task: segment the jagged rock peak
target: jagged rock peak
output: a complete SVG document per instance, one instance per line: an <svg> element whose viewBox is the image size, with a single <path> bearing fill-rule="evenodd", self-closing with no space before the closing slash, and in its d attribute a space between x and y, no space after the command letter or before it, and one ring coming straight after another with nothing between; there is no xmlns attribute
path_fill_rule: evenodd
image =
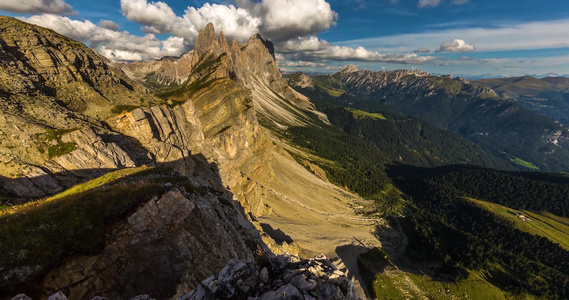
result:
<svg viewBox="0 0 569 300"><path fill-rule="evenodd" d="M342 73L354 73L359 71L358 67L355 65L351 64L342 68L339 72Z"/></svg>
<svg viewBox="0 0 569 300"><path fill-rule="evenodd" d="M215 33L214 25L212 23L208 23L205 28L200 31L196 40L194 51L200 58L214 46L214 42L217 41L217 37Z"/></svg>

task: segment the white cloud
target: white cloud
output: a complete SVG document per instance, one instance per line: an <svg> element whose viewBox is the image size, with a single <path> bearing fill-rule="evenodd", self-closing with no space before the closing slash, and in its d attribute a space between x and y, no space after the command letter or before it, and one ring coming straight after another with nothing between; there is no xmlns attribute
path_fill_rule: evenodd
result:
<svg viewBox="0 0 569 300"><path fill-rule="evenodd" d="M381 53L368 50L362 47L352 47L331 45L330 43L324 40L320 40L314 36L309 37L292 39L275 45L276 51L284 53L288 58L299 59L310 61L357 61L380 62L411 64L421 64L433 61L436 58L429 56L420 56L416 54L401 54Z"/></svg>
<svg viewBox="0 0 569 300"><path fill-rule="evenodd" d="M291 39L284 42L279 43L276 45L276 49L278 52L282 52L286 53L304 51L312 51L321 50L326 48L330 46L328 42L320 40L315 36L308 37L300 37Z"/></svg>
<svg viewBox="0 0 569 300"><path fill-rule="evenodd" d="M225 36L231 39L236 39L242 41L247 39L254 34L259 32L259 28L262 22L259 18L252 16L247 10L230 5L228 6L215 4L211 5L207 3L199 9L192 7L187 8L181 22L182 28L188 28L193 27L190 31L197 33L209 23L213 23L216 31L223 31ZM173 33L180 33L180 29L175 29Z"/></svg>
<svg viewBox="0 0 569 300"><path fill-rule="evenodd" d="M144 28L151 28L157 30L152 33L166 33L171 25L172 27L177 18L176 14L173 11L166 3L158 1L149 3L145 0L121 0L120 2L123 15L127 17L129 20L148 26Z"/></svg>
<svg viewBox="0 0 569 300"><path fill-rule="evenodd" d="M113 21L109 20L101 20L99 23L99 27L100 27L114 31L118 31L120 30L120 26Z"/></svg>
<svg viewBox="0 0 569 300"><path fill-rule="evenodd" d="M313 35L336 25L336 20L338 15L325 0L263 0L259 3L255 3L250 0L238 0L239 5L247 9L253 15L262 20L261 30L261 34L270 39L277 41L282 41L301 36Z"/></svg>
<svg viewBox="0 0 569 300"><path fill-rule="evenodd" d="M324 63L320 63L305 61L286 61L281 63L280 62L279 66L287 67L306 68L314 68L318 67L321 68L325 68L328 66Z"/></svg>
<svg viewBox="0 0 569 300"><path fill-rule="evenodd" d="M442 1L443 0L419 0L418 5L419 8L430 7L435 7L439 5Z"/></svg>
<svg viewBox="0 0 569 300"><path fill-rule="evenodd" d="M67 17L45 14L21 19L24 21L41 26L50 28L59 33L77 40L88 43L92 48L98 48L99 52L108 58L115 60L148 60L167 56L180 55L189 49L182 38L175 37L171 37L164 41L160 41L152 34L148 34L142 37L138 36L134 36L125 31L121 32L101 26L98 26L87 20L83 21L72 20Z"/></svg>
<svg viewBox="0 0 569 300"><path fill-rule="evenodd" d="M458 36L472 44L476 45L477 52L496 51L521 50L528 50L569 47L569 34L567 30L569 27L569 19L562 19L549 21L520 23L516 24L507 24L494 28L484 28L480 27L459 29L453 29L432 31L423 33L395 35L375 38L346 41L336 44L349 46L356 45L361 45L372 50L381 48L384 51L412 51L418 48L438 49L441 41L448 41L453 39Z"/></svg>
<svg viewBox="0 0 569 300"><path fill-rule="evenodd" d="M0 3L0 10L2 10L17 13L27 13L34 14L47 13L54 14L71 15L76 13L69 4L66 3L65 0L2 0Z"/></svg>
<svg viewBox="0 0 569 300"><path fill-rule="evenodd" d="M145 0L121 0L121 7L124 15L130 20L144 25L143 30L148 33L161 34L168 33L194 41L200 29L211 22L217 31L223 31L228 38L243 41L256 33L261 33L265 38L277 41L283 41L293 38L314 35L335 25L337 14L325 0L264 0L258 3L250 0L238 0L239 7L228 5L212 4L206 3L201 8L187 7L183 16L177 16L165 2L149 2Z"/></svg>
<svg viewBox="0 0 569 300"><path fill-rule="evenodd" d="M436 52L471 52L475 49L474 45L469 44L464 41L465 40L459 39L454 39L453 41L449 42L445 42L441 44L439 48Z"/></svg>
<svg viewBox="0 0 569 300"><path fill-rule="evenodd" d="M360 47L355 48L343 46L331 46L321 50L312 52L308 52L301 54L302 57L316 59L339 61L357 61L380 62L408 64L422 64L434 61L436 58L429 56L420 56L416 54L408 54L410 53L403 54L381 53L368 50L360 46Z"/></svg>

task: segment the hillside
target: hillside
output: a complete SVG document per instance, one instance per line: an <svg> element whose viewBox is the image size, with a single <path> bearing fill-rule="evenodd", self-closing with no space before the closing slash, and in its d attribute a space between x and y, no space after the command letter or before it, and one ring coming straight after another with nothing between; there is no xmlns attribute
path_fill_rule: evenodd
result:
<svg viewBox="0 0 569 300"><path fill-rule="evenodd" d="M337 91L337 97L328 97L330 103L337 105L347 105L362 110L373 112L389 109L406 115L424 120L440 128L455 132L470 141L479 145L485 150L500 158L527 165L525 162L532 163L543 171L560 171L569 169L569 152L566 148L568 132L566 128L550 119L532 112L516 104L501 98L491 89L470 83L464 79L458 78L431 76L423 72L402 70L385 72L357 71L352 68L347 68L333 75L326 75L318 78L314 81Z"/></svg>
<svg viewBox="0 0 569 300"><path fill-rule="evenodd" d="M501 217L509 221L514 223L516 228L534 235L538 235L546 238L553 242L558 244L568 251L569 249L569 220L566 218L558 217L552 214L546 212L542 213L538 213L527 210L516 210L500 205L474 199L469 199L473 202Z"/></svg>
<svg viewBox="0 0 569 300"><path fill-rule="evenodd" d="M569 124L569 105L567 101L569 98L569 78L563 77L548 77L539 79L529 76L518 77L499 79L489 79L474 81L474 83L489 87L496 91L502 97L519 104L530 110L542 115L552 118L564 124Z"/></svg>
<svg viewBox="0 0 569 300"><path fill-rule="evenodd" d="M326 113L330 122L348 134L370 141L384 153L384 157L393 162L423 166L436 166L461 163L468 164L473 164L502 169L517 168L512 163L490 154L478 145L465 139L458 134L439 128L425 121L412 117L406 117L391 110L386 106L376 105L373 109L361 110L356 108L361 99L343 90L342 84L327 76L320 76L312 78L299 74L293 74L288 77L290 85L294 87L300 92L310 97L319 109Z"/></svg>
<svg viewBox="0 0 569 300"><path fill-rule="evenodd" d="M404 192L413 197L413 203L407 216L398 220L407 233L409 241L405 254L416 266L434 264L437 268L429 270L432 278L451 276L462 278L472 271L482 274L485 280L502 289L519 296L528 293L538 297L551 298L567 298L569 279L569 270L566 262L569 252L554 241L524 229L511 220L483 207L468 198L473 198L494 204L506 205L515 210L536 210L560 214L566 209L566 196L567 180L564 176L552 174L503 172L473 167L451 166L432 169L398 166L389 171L397 178L396 183ZM541 193L559 193L557 199ZM525 199L518 199L518 195L525 195Z"/></svg>

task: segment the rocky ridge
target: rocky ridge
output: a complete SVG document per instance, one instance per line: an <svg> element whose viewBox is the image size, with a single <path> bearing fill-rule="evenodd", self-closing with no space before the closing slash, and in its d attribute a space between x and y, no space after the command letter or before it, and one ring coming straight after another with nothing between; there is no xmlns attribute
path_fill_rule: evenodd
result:
<svg viewBox="0 0 569 300"><path fill-rule="evenodd" d="M193 54L192 50L178 57L165 57L159 60L148 62L140 62L118 63L115 65L121 69L131 78L146 85L150 88L160 88L180 85L187 81L188 77L191 72L191 65Z"/></svg>
<svg viewBox="0 0 569 300"><path fill-rule="evenodd" d="M209 277L201 282L197 288L177 299L184 300L229 299L258 299L262 300L287 299L309 300L314 299L339 299L353 300L360 299L355 293L353 283L322 255L311 259L302 259L289 255L282 255L274 257L265 257L255 262L243 260L232 260L216 275ZM51 300L66 300L75 296L70 294L68 299L64 292L59 291L46 299ZM154 300L156 299L146 294L131 297L129 300ZM33 300L24 294L18 294L10 300ZM108 297L93 296L92 300L108 300Z"/></svg>
<svg viewBox="0 0 569 300"><path fill-rule="evenodd" d="M444 88L443 84L439 81L439 77L445 84L454 81L451 85L458 86L450 92L455 93L467 93L475 97L483 95L487 97L497 97L497 95L492 89L474 85L464 79L459 77L455 79L451 76L442 76L444 77L433 76L426 72L418 70L408 70L380 71L378 72L366 70L359 70L356 66L348 65L333 76L342 82L350 90L356 90L360 93L372 94L378 92L387 87L400 90L406 88L410 88L414 91L433 91L435 94L437 89Z"/></svg>

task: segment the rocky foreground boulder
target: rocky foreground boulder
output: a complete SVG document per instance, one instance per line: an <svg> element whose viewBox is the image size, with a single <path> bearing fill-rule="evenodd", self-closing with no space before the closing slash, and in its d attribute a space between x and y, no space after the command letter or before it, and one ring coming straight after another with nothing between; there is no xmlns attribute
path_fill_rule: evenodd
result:
<svg viewBox="0 0 569 300"><path fill-rule="evenodd" d="M247 299L273 300L280 299L302 300L321 299L359 299L355 292L353 283L323 255L310 259L302 259L289 255L281 255L254 262L248 262L244 260L232 260L217 274L206 279L195 289L178 299L181 300ZM61 291L49 297L48 300L64 300L68 299ZM139 295L129 300L156 300L148 295ZM19 294L10 300L33 300L24 294ZM91 300L108 300L107 298L96 296Z"/></svg>
<svg viewBox="0 0 569 300"><path fill-rule="evenodd" d="M300 259L294 256L282 255L261 263L248 263L244 261L233 260L224 267L217 276L212 276L203 281L200 286L179 299L182 300L244 299L259 299L263 300L278 299L359 299L355 292L353 283L323 255L310 259Z"/></svg>

